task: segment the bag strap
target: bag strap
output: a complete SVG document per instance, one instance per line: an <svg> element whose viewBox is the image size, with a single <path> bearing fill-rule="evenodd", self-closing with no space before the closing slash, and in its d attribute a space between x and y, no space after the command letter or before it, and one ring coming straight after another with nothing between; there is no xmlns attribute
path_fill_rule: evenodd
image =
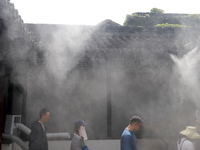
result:
<svg viewBox="0 0 200 150"><path fill-rule="evenodd" d="M83 139L82 140L84 147L85 145L85 143Z"/></svg>

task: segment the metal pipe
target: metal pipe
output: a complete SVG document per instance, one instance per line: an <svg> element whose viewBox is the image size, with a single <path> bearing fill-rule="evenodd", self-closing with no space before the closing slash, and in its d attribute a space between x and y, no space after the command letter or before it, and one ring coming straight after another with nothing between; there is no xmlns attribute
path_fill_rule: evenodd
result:
<svg viewBox="0 0 200 150"><path fill-rule="evenodd" d="M68 133L47 133L46 135L48 140L65 140L70 139L70 134Z"/></svg>
<svg viewBox="0 0 200 150"><path fill-rule="evenodd" d="M5 134L3 133L2 136L3 139L7 140L11 140L11 141L16 143L17 144L24 150L29 150L29 148L27 144L24 144L26 143L16 136L7 134Z"/></svg>
<svg viewBox="0 0 200 150"><path fill-rule="evenodd" d="M47 134L47 139L50 140L65 140L70 138L70 134L68 133L47 133L46 136ZM28 135L31 133L31 129L30 129L24 125L20 123L17 123L16 122L15 127L23 131L24 132Z"/></svg>
<svg viewBox="0 0 200 150"><path fill-rule="evenodd" d="M17 144L24 150L29 150L29 148L27 144L19 138L16 136L8 134L3 133L2 136L3 139L7 140L11 140L11 141L16 143ZM47 133L46 135L48 140L66 140L70 138L70 134L68 133ZM16 123L15 126L17 128L23 131L27 134L29 135L31 133L31 129L30 129L24 125L20 123Z"/></svg>
<svg viewBox="0 0 200 150"><path fill-rule="evenodd" d="M20 123L17 123L15 124L16 128L17 128L23 131L24 132L28 135L31 133L31 129L30 129L24 125Z"/></svg>

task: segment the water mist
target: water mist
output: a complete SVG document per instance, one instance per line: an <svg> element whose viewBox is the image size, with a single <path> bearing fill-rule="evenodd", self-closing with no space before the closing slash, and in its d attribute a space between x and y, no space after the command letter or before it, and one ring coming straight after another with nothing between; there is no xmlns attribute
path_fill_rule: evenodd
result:
<svg viewBox="0 0 200 150"><path fill-rule="evenodd" d="M173 60L175 64L174 69L175 74L177 77L178 82L177 89L176 89L179 94L179 99L181 104L184 101L189 101L194 102L198 107L199 103L199 99L200 95L199 90L200 90L199 81L199 74L200 72L198 70L200 59L200 53L198 48L195 48L187 53L181 58L179 58L173 55L171 55L171 57Z"/></svg>

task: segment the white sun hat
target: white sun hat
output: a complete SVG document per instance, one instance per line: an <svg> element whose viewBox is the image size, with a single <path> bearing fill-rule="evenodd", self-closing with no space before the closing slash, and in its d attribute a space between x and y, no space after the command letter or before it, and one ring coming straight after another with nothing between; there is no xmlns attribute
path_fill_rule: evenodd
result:
<svg viewBox="0 0 200 150"><path fill-rule="evenodd" d="M200 138L200 135L197 133L196 128L197 127L191 126L187 126L185 130L181 131L180 134L184 135L191 139L196 139Z"/></svg>

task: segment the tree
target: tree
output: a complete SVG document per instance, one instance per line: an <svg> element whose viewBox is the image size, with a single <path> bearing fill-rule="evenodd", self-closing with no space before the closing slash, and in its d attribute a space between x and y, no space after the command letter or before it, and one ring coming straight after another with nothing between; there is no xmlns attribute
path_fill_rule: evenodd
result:
<svg viewBox="0 0 200 150"><path fill-rule="evenodd" d="M152 8L150 11L150 13L159 14L157 15L161 14L164 14L165 13L164 10L156 8Z"/></svg>
<svg viewBox="0 0 200 150"><path fill-rule="evenodd" d="M134 13L130 15L127 15L123 25L126 26L140 26L145 27L149 26L153 27L157 26L158 27L162 26L163 27L199 27L200 25L200 14L165 14L163 10L161 9L156 8L152 8L149 13L141 13L143 12L138 13Z"/></svg>

